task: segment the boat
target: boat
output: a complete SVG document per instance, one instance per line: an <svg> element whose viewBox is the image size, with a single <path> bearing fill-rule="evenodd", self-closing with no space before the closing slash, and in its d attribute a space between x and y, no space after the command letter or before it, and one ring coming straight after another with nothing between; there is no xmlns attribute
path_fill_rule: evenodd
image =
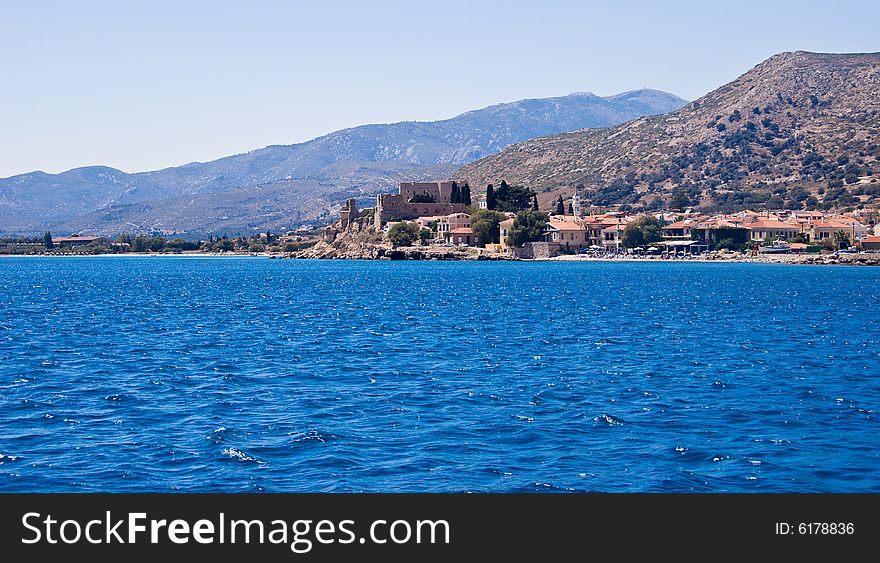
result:
<svg viewBox="0 0 880 563"><path fill-rule="evenodd" d="M773 254L790 253L792 247L787 243L781 240L776 240L772 244L761 247L760 250L761 253Z"/></svg>

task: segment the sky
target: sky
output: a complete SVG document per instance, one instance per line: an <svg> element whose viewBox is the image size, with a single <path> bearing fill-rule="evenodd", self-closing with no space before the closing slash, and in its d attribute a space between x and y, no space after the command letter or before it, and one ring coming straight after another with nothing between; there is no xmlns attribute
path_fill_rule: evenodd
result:
<svg viewBox="0 0 880 563"><path fill-rule="evenodd" d="M54 173L85 165L107 165L130 173L214 159L271 145L301 142L340 129L370 123L443 119L496 103L588 91L605 96L648 86L693 100L740 75L780 51L880 52L880 1L851 1L623 2L571 0L439 1L221 1L35 1L0 0L0 178L36 170Z"/></svg>

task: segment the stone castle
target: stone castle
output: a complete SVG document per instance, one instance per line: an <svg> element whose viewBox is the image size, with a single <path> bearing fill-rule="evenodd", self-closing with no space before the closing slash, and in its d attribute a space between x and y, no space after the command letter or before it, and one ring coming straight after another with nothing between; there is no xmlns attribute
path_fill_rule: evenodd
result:
<svg viewBox="0 0 880 563"><path fill-rule="evenodd" d="M392 220L414 219L424 216L433 216L448 215L454 213L467 213L469 209L467 205L460 203L450 203L454 181L438 181L434 182L400 182L398 194L377 194L374 212L374 225L377 230L381 229L383 223ZM423 196L419 199L427 200L434 199L429 203L414 203L410 201L417 196Z"/></svg>

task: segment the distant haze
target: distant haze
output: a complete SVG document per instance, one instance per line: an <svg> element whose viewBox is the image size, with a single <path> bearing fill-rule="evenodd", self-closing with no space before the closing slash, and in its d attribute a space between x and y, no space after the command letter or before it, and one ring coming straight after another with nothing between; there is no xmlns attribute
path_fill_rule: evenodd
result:
<svg viewBox="0 0 880 563"><path fill-rule="evenodd" d="M37 170L55 173L79 166L107 165L130 173L207 160L272 145L302 142L332 131L361 124L448 118L467 110L505 101L563 95L575 91L591 91L602 96L649 86L693 100L775 53L798 49L829 52L877 51L878 2L739 2L589 3L576 0L535 2L487 1L287 2L159 1L140 4L86 0L74 3L5 3L0 18L0 124L0 177Z"/></svg>
<svg viewBox="0 0 880 563"><path fill-rule="evenodd" d="M443 179L459 166L523 140L591 127L608 127L644 115L663 114L683 106L685 101L669 93L645 89L602 98L589 93L495 105L442 121L368 125L342 130L301 144L272 146L213 161L130 175L110 167L83 167L55 175L38 172L0 179L0 233L85 232L116 235L121 232L157 232L195 235L239 233L262 229L281 230L307 222L325 222L345 198L368 199L373 193L391 190L399 180Z"/></svg>

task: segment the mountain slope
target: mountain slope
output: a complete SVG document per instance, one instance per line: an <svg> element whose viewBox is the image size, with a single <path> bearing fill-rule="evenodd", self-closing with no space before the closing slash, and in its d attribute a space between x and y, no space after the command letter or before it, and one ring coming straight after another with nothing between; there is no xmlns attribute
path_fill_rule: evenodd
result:
<svg viewBox="0 0 880 563"><path fill-rule="evenodd" d="M367 194L393 187L398 180L444 177L463 164L498 151L511 144L537 136L590 127L607 127L641 115L663 113L680 107L687 102L670 94L653 90L640 90L603 98L589 93L500 104L437 122L406 122L383 125L366 125L340 131L300 144L269 147L204 163L194 163L152 172L129 174L105 167L87 167L55 175L38 172L0 179L0 233L32 233L52 228L73 229L106 234L132 229L205 233L221 228L227 231L287 226L286 219L315 220L339 203L339 198L356 193ZM168 212L178 200L186 202L195 219ZM269 200L255 207L250 194L259 186ZM266 212L249 215L259 209L285 208L284 213ZM248 213L229 213L230 209L249 209Z"/></svg>
<svg viewBox="0 0 880 563"><path fill-rule="evenodd" d="M874 175L880 171L880 146L880 54L829 54L794 52L773 56L732 82L668 115L644 117L614 127L573 132L526 141L463 167L453 176L479 186L504 179L550 193L545 199L573 192L576 185L583 184L591 201L599 206L620 203L657 207L666 204L674 191L683 193L693 204L721 207L763 204L775 195L774 204L783 203L792 207L808 204L853 204L852 193L868 192L861 200L869 200L879 187Z"/></svg>

